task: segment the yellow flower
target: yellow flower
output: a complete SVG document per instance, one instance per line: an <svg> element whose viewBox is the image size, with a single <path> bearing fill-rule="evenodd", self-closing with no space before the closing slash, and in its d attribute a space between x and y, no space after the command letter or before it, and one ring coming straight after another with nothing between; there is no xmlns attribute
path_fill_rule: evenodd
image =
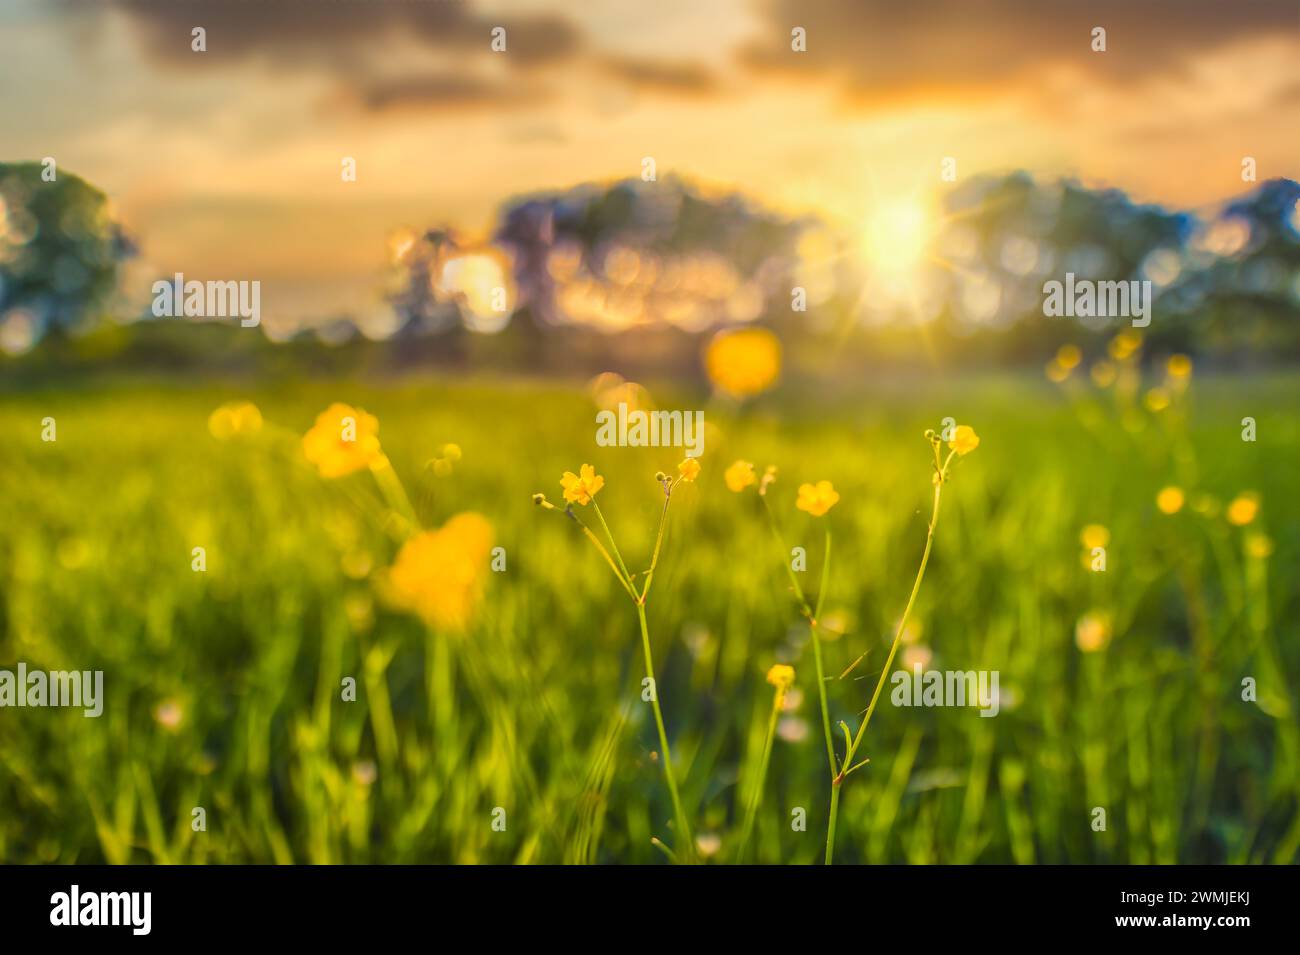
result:
<svg viewBox="0 0 1300 955"><path fill-rule="evenodd" d="M728 488L733 492L739 493L747 487L756 483L757 479L754 472L754 466L752 462L738 460L725 470L724 479Z"/></svg>
<svg viewBox="0 0 1300 955"><path fill-rule="evenodd" d="M331 478L340 477L368 467L382 455L377 433L378 423L375 417L343 403L334 403L317 417L315 424L303 438L303 450L308 461L316 465L322 477Z"/></svg>
<svg viewBox="0 0 1300 955"><path fill-rule="evenodd" d="M1261 560L1270 556L1273 551L1273 542L1267 535L1260 533L1250 533L1245 542L1245 551L1249 557Z"/></svg>
<svg viewBox="0 0 1300 955"><path fill-rule="evenodd" d="M492 539L492 526L481 514L466 512L454 516L438 530L422 532L408 539L401 548L387 576L388 594L391 602L400 608L415 613L431 627L442 630L461 631L470 623L479 600L488 565Z"/></svg>
<svg viewBox="0 0 1300 955"><path fill-rule="evenodd" d="M775 335L761 327L721 331L712 338L705 351L705 362L707 374L716 388L735 397L744 398L758 394L770 387L779 375L781 364L781 345Z"/></svg>
<svg viewBox="0 0 1300 955"><path fill-rule="evenodd" d="M1117 361L1122 361L1131 357L1140 349L1142 340L1140 333L1129 330L1120 333L1111 340L1108 347L1111 357Z"/></svg>
<svg viewBox="0 0 1300 955"><path fill-rule="evenodd" d="M1186 354L1174 354L1167 360L1167 372L1170 378L1177 379L1186 379L1191 376L1193 367L1191 359Z"/></svg>
<svg viewBox="0 0 1300 955"><path fill-rule="evenodd" d="M461 460L462 456L462 450L456 443L448 443L442 447L441 451L442 457L451 462L457 462Z"/></svg>
<svg viewBox="0 0 1300 955"><path fill-rule="evenodd" d="M249 402L234 402L221 405L211 413L208 422L210 433L219 440L228 440L238 435L251 434L260 431L263 421L260 411L255 405Z"/></svg>
<svg viewBox="0 0 1300 955"><path fill-rule="evenodd" d="M1170 401L1169 393L1163 388L1157 387L1149 390L1145 397L1145 403L1147 408L1153 412L1159 412L1164 410L1169 407Z"/></svg>
<svg viewBox="0 0 1300 955"><path fill-rule="evenodd" d="M689 482L694 481L700 472L701 466L697 458L689 457L680 462L678 468L681 481Z"/></svg>
<svg viewBox="0 0 1300 955"><path fill-rule="evenodd" d="M1095 652L1104 648L1110 640L1112 633L1111 623L1109 615L1103 612L1093 611L1083 615L1078 621L1076 627L1076 643L1082 652Z"/></svg>
<svg viewBox="0 0 1300 955"><path fill-rule="evenodd" d="M803 510L815 516L822 516L841 499L829 480L821 480L815 485L808 483L803 484L799 487L796 505L798 509Z"/></svg>
<svg viewBox="0 0 1300 955"><path fill-rule="evenodd" d="M580 469L580 476L570 472L564 472L561 481L564 499L569 502L584 505L589 504L594 496L604 485L604 479L595 473L594 467L588 464L583 464Z"/></svg>
<svg viewBox="0 0 1300 955"><path fill-rule="evenodd" d="M1055 361L1062 368L1069 371L1076 367L1080 362L1082 358L1081 350L1076 346L1071 344L1067 344L1060 347L1057 352Z"/></svg>
<svg viewBox="0 0 1300 955"><path fill-rule="evenodd" d="M766 677L767 682L777 688L778 692L784 693L795 681L795 671L793 667L783 664L775 664L769 670Z"/></svg>
<svg viewBox="0 0 1300 955"><path fill-rule="evenodd" d="M954 429L952 438L948 443L949 447L960 456L964 456L979 447L980 439L973 428L967 425L959 425Z"/></svg>
<svg viewBox="0 0 1300 955"><path fill-rule="evenodd" d="M1253 492L1244 492L1236 497L1228 506L1226 513L1228 521L1235 526L1244 526L1253 522L1258 514L1259 504L1258 495Z"/></svg>
<svg viewBox="0 0 1300 955"><path fill-rule="evenodd" d="M1158 492L1156 499L1158 509L1165 514L1170 515L1174 514L1181 510L1184 504L1185 498L1184 492L1176 486L1167 486Z"/></svg>
<svg viewBox="0 0 1300 955"><path fill-rule="evenodd" d="M1097 547L1105 547L1109 541L1109 532L1105 526L1094 524L1085 526L1082 531L1080 537L1081 542L1084 547L1090 549Z"/></svg>
<svg viewBox="0 0 1300 955"><path fill-rule="evenodd" d="M1117 375L1116 366L1108 360L1102 360L1093 364L1090 375L1095 385L1100 388L1106 388L1113 384Z"/></svg>
<svg viewBox="0 0 1300 955"><path fill-rule="evenodd" d="M1054 383L1060 384L1068 379L1071 373L1070 369L1060 364L1058 360L1054 358L1047 365L1045 369L1045 374L1048 379Z"/></svg>

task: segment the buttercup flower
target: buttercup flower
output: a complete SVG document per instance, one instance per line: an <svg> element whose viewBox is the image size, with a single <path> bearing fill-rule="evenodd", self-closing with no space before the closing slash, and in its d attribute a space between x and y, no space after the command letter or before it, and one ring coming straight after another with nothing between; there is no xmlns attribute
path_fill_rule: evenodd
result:
<svg viewBox="0 0 1300 955"><path fill-rule="evenodd" d="M1267 535L1260 533L1251 533L1245 541L1245 551L1249 557L1262 560L1270 556L1273 551L1273 542Z"/></svg>
<svg viewBox="0 0 1300 955"><path fill-rule="evenodd" d="M967 425L958 425L954 430L952 438L948 443L949 447L960 456L964 456L979 447L980 439L973 428Z"/></svg>
<svg viewBox="0 0 1300 955"><path fill-rule="evenodd" d="M315 424L302 439L303 450L307 460L317 467L322 477L329 478L340 477L368 467L382 455L377 433L379 424L375 417L343 403L334 403L317 417Z"/></svg>
<svg viewBox="0 0 1300 955"><path fill-rule="evenodd" d="M1192 372L1192 361L1186 354L1174 354L1168 359L1166 368L1170 378L1175 379L1185 379L1190 377Z"/></svg>
<svg viewBox="0 0 1300 955"><path fill-rule="evenodd" d="M769 388L777 378L781 365L781 345L775 335L765 329L756 327L721 331L710 342L705 351L705 363L708 376L718 389L735 397L742 398L753 396Z"/></svg>
<svg viewBox="0 0 1300 955"><path fill-rule="evenodd" d="M725 470L724 479L727 486L732 492L739 493L747 487L756 483L757 479L754 472L754 466L752 462L738 460Z"/></svg>
<svg viewBox="0 0 1300 955"><path fill-rule="evenodd" d="M1108 349L1112 358L1118 361L1123 361L1133 356L1141 348L1142 338L1140 334L1130 330L1120 332L1109 344Z"/></svg>
<svg viewBox="0 0 1300 955"><path fill-rule="evenodd" d="M1258 495L1252 492L1244 492L1236 497L1228 506L1226 513L1228 521L1236 526L1244 526L1253 522L1258 514L1259 504Z"/></svg>
<svg viewBox="0 0 1300 955"><path fill-rule="evenodd" d="M1109 532L1104 526L1095 524L1084 527L1080 536L1081 543L1086 548L1105 547L1109 541Z"/></svg>
<svg viewBox="0 0 1300 955"><path fill-rule="evenodd" d="M604 479L595 473L594 467L589 464L583 464L580 469L580 475L576 475L572 472L565 472L561 479L564 499L569 502L584 505L589 504L594 496L604 485Z"/></svg>
<svg viewBox="0 0 1300 955"><path fill-rule="evenodd" d="M803 484L799 487L796 505L798 509L803 510L815 516L822 516L839 501L840 495L834 490L830 480L821 480L815 485L807 483Z"/></svg>
<svg viewBox="0 0 1300 955"><path fill-rule="evenodd" d="M1076 643L1082 652L1096 652L1104 648L1108 643L1111 637L1112 631L1109 615L1103 612L1093 611L1083 615L1078 621L1076 627Z"/></svg>
<svg viewBox="0 0 1300 955"><path fill-rule="evenodd" d="M1060 347L1057 352L1055 360L1060 367L1068 371L1076 367L1080 362L1082 358L1081 350L1076 346L1071 344L1067 344Z"/></svg>
<svg viewBox="0 0 1300 955"><path fill-rule="evenodd" d="M441 630L462 631L469 624L481 594L482 584L487 572L492 538L492 526L481 514L466 512L454 516L438 530L421 532L407 540L400 550L387 576L389 596L394 604L419 616L430 626Z"/></svg>
<svg viewBox="0 0 1300 955"><path fill-rule="evenodd" d="M701 466L697 458L689 457L681 462L678 467L680 477L682 481L690 482L695 480L701 470Z"/></svg>
<svg viewBox="0 0 1300 955"><path fill-rule="evenodd" d="M1157 495L1156 501L1158 509L1163 513L1169 515L1175 514L1182 509L1185 499L1184 493L1179 487L1169 486L1160 490Z"/></svg>
<svg viewBox="0 0 1300 955"><path fill-rule="evenodd" d="M795 680L795 671L793 667L783 664L775 664L769 670L765 680L782 692L788 690Z"/></svg>
<svg viewBox="0 0 1300 955"><path fill-rule="evenodd" d="M260 431L263 421L261 414L257 406L249 402L234 402L221 405L211 413L208 422L210 433L219 440L228 440L238 435L252 434Z"/></svg>

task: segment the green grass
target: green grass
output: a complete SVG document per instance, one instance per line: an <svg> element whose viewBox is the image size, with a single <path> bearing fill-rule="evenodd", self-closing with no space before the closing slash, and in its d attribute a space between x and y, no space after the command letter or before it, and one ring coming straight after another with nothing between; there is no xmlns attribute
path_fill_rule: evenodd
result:
<svg viewBox="0 0 1300 955"><path fill-rule="evenodd" d="M650 707L641 701L642 655L635 607L574 525L529 503L534 490L559 500L559 473L590 461L607 480L599 500L633 573L648 566L662 498L652 476L681 459L671 451L595 447L594 408L580 388L530 383L464 382L384 387L347 381L252 389L153 382L6 394L0 409L0 667L103 669L107 702L99 720L56 709L0 709L0 860L8 862L664 862L651 837L677 848ZM949 414L978 428L983 444L956 468L914 618L936 669L998 669L1004 702L996 719L970 709L896 708L883 696L840 804L837 862L1294 862L1300 849L1300 731L1296 708L1300 431L1287 413L1296 379L1194 381L1186 429L1177 410L1123 414L1089 396L1070 401L1041 381L986 379L767 397L741 415L709 402L703 475L677 491L648 610L665 718L686 811L707 856L722 862L735 852L771 709L770 664L794 664L797 702L777 738L748 858L765 863L814 863L822 857L829 789L811 649L756 496L727 492L721 471L737 457L781 468L771 499L787 542L809 550L801 586L816 599L824 521L836 535L825 619L846 622L845 635L825 644L832 721L856 726L886 655L924 543L932 465L922 432ZM219 443L206 430L209 411L232 398L255 401L268 422L301 433L332 399L354 402L380 418L380 437L426 526L468 509L484 513L509 557L506 573L487 573L485 599L473 630L461 637L431 632L378 599L370 578L392 560L395 545L355 502L379 500L368 474L324 483L269 431L255 441ZM1154 510L1156 490L1169 483L1224 503L1245 488L1262 494L1260 518L1244 531L1190 509L1169 518ZM798 483L830 478L843 499L818 521L793 508ZM1096 609L1112 615L1114 636L1104 652L1082 654L1074 639L1078 617ZM1082 567L1079 531L1097 522L1111 531L1105 573ZM436 477L422 466L449 440L465 452L452 476ZM1267 561L1243 556L1245 534L1262 529L1275 543ZM661 407L697 407L701 398L663 392ZM156 715L161 703L179 706L180 724L169 729ZM207 573L191 571L191 547L207 548ZM1258 419L1258 442L1240 440L1244 415ZM1241 701L1243 677L1258 681L1259 703ZM357 702L340 700L342 677L357 678ZM44 416L57 419L57 442L39 440ZM207 832L191 831L194 806L206 808ZM1093 807L1106 808L1107 830L1093 831ZM505 808L506 831L493 830L493 808ZM795 809L806 810L806 832L791 828ZM833 678L867 650L852 678Z"/></svg>

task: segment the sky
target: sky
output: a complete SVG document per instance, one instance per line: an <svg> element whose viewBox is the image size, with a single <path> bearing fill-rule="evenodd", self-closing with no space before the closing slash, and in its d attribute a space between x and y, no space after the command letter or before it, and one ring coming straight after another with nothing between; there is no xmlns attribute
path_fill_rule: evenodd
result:
<svg viewBox="0 0 1300 955"><path fill-rule="evenodd" d="M643 157L709 188L735 189L790 215L812 212L852 230L886 197L939 191L942 160L956 158L958 179L1018 169L1125 189L1135 200L1196 209L1242 193L1241 158L1255 157L1259 179L1300 174L1300 0L917 0L903 4L853 0L192 0L0 0L0 161L54 159L108 193L121 220L142 245L139 273L264 281L264 311L309 321L378 309L390 235L402 227L454 226L471 238L486 236L500 203L513 196L641 175ZM206 53L190 49L195 26L206 28ZM357 180L342 181L342 158L356 159ZM1094 27L1106 29L1106 52L1092 50ZM496 27L505 29L505 52L491 50ZM790 48L796 26L806 33L806 50Z"/></svg>

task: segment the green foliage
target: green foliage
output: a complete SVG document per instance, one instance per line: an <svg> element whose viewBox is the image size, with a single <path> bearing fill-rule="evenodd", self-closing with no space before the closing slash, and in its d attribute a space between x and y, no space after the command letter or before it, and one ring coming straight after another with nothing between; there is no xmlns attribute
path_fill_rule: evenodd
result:
<svg viewBox="0 0 1300 955"><path fill-rule="evenodd" d="M539 513L529 496L539 489L558 499L560 473L591 461L607 479L599 500L633 573L648 566L663 497L652 476L681 459L670 450L595 448L590 402L561 386L463 383L385 388L339 382L255 388L137 385L8 395L0 408L0 665L105 670L104 716L54 709L0 710L0 860L11 862L664 862L651 837L676 848L650 707L641 701L639 624L624 592L571 522ZM821 859L829 789L810 645L756 496L729 493L721 473L736 457L781 467L771 500L785 538L811 556L801 587L816 596L823 522L835 528L835 556L822 620L846 632L825 644L832 721L857 726L918 564L929 506L931 453L921 433L950 414L977 427L983 443L956 471L914 618L934 668L1000 670L1003 702L996 719L969 708L899 709L882 699L839 810L838 862L1294 862L1300 839L1295 702L1300 501L1293 496L1300 432L1281 410L1295 379L1193 382L1189 431L1165 413L1112 418L1104 400L1083 396L1072 406L1042 383L1003 379L864 393L735 416L713 405L700 479L677 490L649 610L659 690L685 808L704 848L733 853L772 707L765 671L777 659L796 666L795 708L782 718L748 857L763 863L811 863ZM379 500L366 473L328 484L295 458L294 437L336 398L378 415L382 441L426 525L471 508L488 516L509 556L507 573L489 573L482 614L466 636L429 635L416 620L386 609L369 579L393 558L393 544L353 500ZM218 442L207 433L208 412L235 397L255 400L269 425L252 441ZM1264 507L1250 529L1192 510L1198 494L1222 504L1246 487L1259 491ZM831 478L842 501L821 520L794 510L798 483ZM1105 651L1080 652L1075 623L1090 610L1110 613L1114 633ZM1080 529L1092 523L1110 530L1106 572L1081 565ZM1171 518L1154 511L1156 490L1174 482L1187 488L1189 506ZM449 441L464 449L451 475L436 477L424 466ZM1253 564L1242 545L1256 529L1273 537L1273 555ZM1240 441L1242 414L1259 418L1259 442ZM1260 704L1241 701L1243 677L1259 681ZM207 573L191 571L192 547L207 547ZM58 441L39 440L43 417L57 418ZM194 806L207 809L207 832L190 830ZM357 679L357 702L340 699L345 676ZM1107 809L1107 831L1092 831L1093 807ZM807 831L791 830L794 808L807 809ZM868 657L844 681L834 678L864 651ZM492 830L493 808L506 809L506 831ZM662 407L690 407L688 397L663 395Z"/></svg>

